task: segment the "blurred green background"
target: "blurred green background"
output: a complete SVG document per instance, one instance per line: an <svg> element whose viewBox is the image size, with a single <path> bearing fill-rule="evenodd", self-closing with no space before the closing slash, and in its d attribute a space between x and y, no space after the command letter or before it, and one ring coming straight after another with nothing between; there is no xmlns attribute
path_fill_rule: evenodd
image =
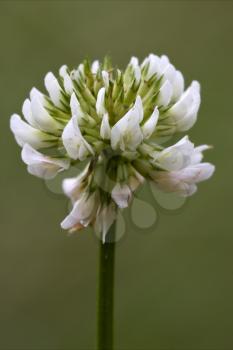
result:
<svg viewBox="0 0 233 350"><path fill-rule="evenodd" d="M0 308L0 350L23 350L94 349L96 325L95 318L95 305L98 253L98 241L90 230L69 237L60 228L59 224L68 211L68 201L62 196L51 193L42 181L27 174L26 169L20 158L20 151L9 130L9 117L14 112L20 113L22 104L32 86L43 89L43 77L51 69L54 73L64 63L75 67L86 56L102 59L107 52L120 67L125 66L131 56L136 55L141 59L148 53L167 54L176 67L182 71L188 84L194 79L200 80L202 87L202 103L198 121L190 133L192 139L197 144L206 142L215 146L205 157L216 165L217 171L211 180L199 186L199 191L178 211L156 210L159 217L156 227L145 234L138 233L129 225L127 232L117 245L116 260L116 288L115 337L116 349L187 350L233 349L233 223L232 207L233 197L233 168L232 63L233 1L0 1L0 59L1 163Z"/></svg>

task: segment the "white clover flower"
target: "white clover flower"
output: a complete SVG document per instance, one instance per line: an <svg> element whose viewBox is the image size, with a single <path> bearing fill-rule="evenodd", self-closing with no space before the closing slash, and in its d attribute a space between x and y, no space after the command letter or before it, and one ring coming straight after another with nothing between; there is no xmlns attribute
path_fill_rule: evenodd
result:
<svg viewBox="0 0 233 350"><path fill-rule="evenodd" d="M143 119L143 109L142 102L140 96L137 96L134 106L130 110L112 127L111 134L111 146L113 150L119 149L119 150L123 151L127 150L131 151L135 151L142 142L143 138L142 128L140 127L140 123Z"/></svg>
<svg viewBox="0 0 233 350"><path fill-rule="evenodd" d="M92 173L90 170L91 165L89 162L88 164L84 170L76 177L72 178L68 178L64 179L62 185L64 193L70 198L73 203L77 201L85 190L86 190L89 184L92 177Z"/></svg>
<svg viewBox="0 0 233 350"><path fill-rule="evenodd" d="M128 184L122 183L124 184L118 183L116 183L111 193L112 198L119 208L124 208L128 207L130 201L132 197L132 193L130 188Z"/></svg>
<svg viewBox="0 0 233 350"><path fill-rule="evenodd" d="M202 162L203 151L210 147L206 145L195 147L186 135L172 146L164 147L160 140L190 129L196 121L200 103L200 84L194 80L185 91L183 75L170 62L167 56L158 56L151 54L140 64L137 57L132 57L125 70L115 69L107 57L103 63L96 60L91 65L87 59L75 69L71 70L65 65L60 68L58 79L50 71L45 78L45 85L48 95L42 93L35 88L31 90L29 98L24 101L22 109L24 120L16 113L11 117L10 126L17 142L22 148L22 159L27 165L29 173L47 179L52 178L62 171L68 170L69 166L87 160L88 164L78 177L63 180L63 191L73 202L73 209L61 224L62 228L74 231L92 225L97 232L102 234L103 242L110 227L116 218L117 208L125 208L130 204L133 194L146 179L154 181L158 188L166 192L176 192L182 196L189 196L197 190L196 184L209 178L214 173L214 165Z"/></svg>
<svg viewBox="0 0 233 350"><path fill-rule="evenodd" d="M80 128L78 124L78 120L77 115L73 115L65 127L63 132L62 135L62 140L65 150L66 150L69 157L76 160L78 159L81 161L85 159L90 155L95 153L94 152L92 146L88 143L81 133Z"/></svg>
<svg viewBox="0 0 233 350"><path fill-rule="evenodd" d="M156 183L160 189L166 192L174 192L178 193L184 197L189 196L196 192L197 188L196 183L206 180L211 177L214 171L214 166L209 163L199 163L195 164L191 164L186 167L176 171L160 171L154 172L151 176Z"/></svg>
<svg viewBox="0 0 233 350"><path fill-rule="evenodd" d="M27 169L29 173L38 177L46 179L50 179L53 178L61 171L68 169L70 165L70 160L66 158L63 159L59 158L53 158L42 154L34 149L29 145L25 144L23 147L21 155L24 162L24 163L28 165Z"/></svg>
<svg viewBox="0 0 233 350"><path fill-rule="evenodd" d="M99 192L97 191L92 192L92 193L87 190L87 191L83 192L80 198L76 201L72 210L70 214L65 218L61 224L61 227L65 229L73 230L79 228L88 226L91 223L93 223L96 217L96 212L98 208L100 203L99 196Z"/></svg>
<svg viewBox="0 0 233 350"><path fill-rule="evenodd" d="M100 206L96 215L96 219L95 221L94 228L96 232L97 233L101 235L103 243L105 243L105 239L109 229L113 223L116 218L116 204L113 202L108 203L104 203Z"/></svg>

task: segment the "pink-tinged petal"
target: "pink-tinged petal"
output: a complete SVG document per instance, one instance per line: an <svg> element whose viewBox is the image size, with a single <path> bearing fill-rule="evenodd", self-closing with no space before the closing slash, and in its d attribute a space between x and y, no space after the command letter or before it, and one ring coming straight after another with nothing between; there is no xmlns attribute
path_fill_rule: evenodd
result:
<svg viewBox="0 0 233 350"><path fill-rule="evenodd" d="M130 201L132 196L132 193L128 185L124 184L117 183L114 187L111 194L112 198L118 206L120 208L124 208L128 207Z"/></svg>

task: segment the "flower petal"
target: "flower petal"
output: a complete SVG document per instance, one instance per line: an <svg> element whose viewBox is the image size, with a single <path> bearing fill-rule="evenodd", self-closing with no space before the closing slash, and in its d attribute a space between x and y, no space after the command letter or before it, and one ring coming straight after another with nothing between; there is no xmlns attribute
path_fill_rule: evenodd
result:
<svg viewBox="0 0 233 350"><path fill-rule="evenodd" d="M102 120L100 130L100 135L102 138L103 139L110 139L111 137L111 126L110 128L108 113L105 113Z"/></svg>
<svg viewBox="0 0 233 350"><path fill-rule="evenodd" d="M183 93L178 101L169 109L168 114L169 116L173 117L177 125L177 131L185 131L192 127L195 122L197 117L197 113L200 105L200 86L198 82L194 81L188 89Z"/></svg>
<svg viewBox="0 0 233 350"><path fill-rule="evenodd" d="M160 58L157 56L153 54L150 54L145 62L145 63L142 64L142 68L145 64L149 64L147 73L145 77L146 80L149 80L153 75L158 74L159 77L160 73Z"/></svg>
<svg viewBox="0 0 233 350"><path fill-rule="evenodd" d="M142 102L140 96L138 96L133 107L113 126L111 132L111 145L114 150L120 148L122 151L129 150L134 152L143 139L143 135L140 128L139 124L143 118L143 111Z"/></svg>
<svg viewBox="0 0 233 350"><path fill-rule="evenodd" d="M49 72L45 77L45 86L54 105L58 107L62 107L61 98L62 97L61 92L61 88L56 78L53 74L54 73Z"/></svg>
<svg viewBox="0 0 233 350"><path fill-rule="evenodd" d="M80 199L76 201L72 210L69 215L65 218L61 224L62 229L71 229L80 224L85 227L87 226L94 220L99 202L98 195L95 191L91 194L87 193L89 192L84 192Z"/></svg>
<svg viewBox="0 0 233 350"><path fill-rule="evenodd" d="M39 98L44 105L45 102L45 98L44 94L41 93L37 88L33 87L30 92L30 98L31 100L35 97Z"/></svg>
<svg viewBox="0 0 233 350"><path fill-rule="evenodd" d="M144 124L141 128L143 133L144 139L148 139L152 135L155 130L158 120L159 116L159 112L157 106L156 106L152 114L149 118Z"/></svg>
<svg viewBox="0 0 233 350"><path fill-rule="evenodd" d="M117 215L116 211L116 207L114 203L110 203L109 205L105 204L101 207L97 214L94 226L94 230L98 233L102 235L102 241L104 244L106 240L106 236L109 230L109 229L115 220Z"/></svg>
<svg viewBox="0 0 233 350"><path fill-rule="evenodd" d="M22 120L19 115L15 114L11 116L10 122L10 126L11 130L14 134L15 138L17 142L21 147L26 143L30 144L35 149L53 146L54 142L57 142L57 137L47 134L31 126Z"/></svg>
<svg viewBox="0 0 233 350"><path fill-rule="evenodd" d="M28 99L26 99L23 104L22 108L22 112L26 121L32 126L36 128L38 128L38 126L34 118L33 117L31 107L31 101Z"/></svg>
<svg viewBox="0 0 233 350"><path fill-rule="evenodd" d="M98 92L96 104L96 110L98 115L102 118L105 113L106 113L105 102L105 88L103 88L105 87L101 88Z"/></svg>
<svg viewBox="0 0 233 350"><path fill-rule="evenodd" d="M164 171L156 171L151 175L154 180L160 189L166 192L176 192L183 196L189 196L196 192L197 188L196 183L206 180L211 177L215 169L213 165L209 163L198 163L200 164L191 165L185 168L178 171L170 171L172 172Z"/></svg>
<svg viewBox="0 0 233 350"><path fill-rule="evenodd" d="M73 92L71 96L70 105L72 115L77 117L78 124L82 123L82 121L86 119L85 117L85 113L83 111L77 98L75 93Z"/></svg>
<svg viewBox="0 0 233 350"><path fill-rule="evenodd" d="M170 63L169 59L166 55L162 55L160 58L160 68L161 72L164 72L169 65Z"/></svg>
<svg viewBox="0 0 233 350"><path fill-rule="evenodd" d="M138 85L140 83L141 77L141 71L139 66L139 62L137 57L132 57L130 61L130 65L132 66L133 70L133 72L136 84Z"/></svg>
<svg viewBox="0 0 233 350"><path fill-rule="evenodd" d="M120 208L124 208L128 207L130 201L132 196L132 193L128 185L124 184L117 183L114 187L111 194L112 199L113 199L118 206Z"/></svg>
<svg viewBox="0 0 233 350"><path fill-rule="evenodd" d="M62 183L62 187L64 192L73 202L78 200L85 189L88 183L88 177L90 173L90 163L88 163L84 170L80 173L77 177L64 179Z"/></svg>
<svg viewBox="0 0 233 350"><path fill-rule="evenodd" d="M211 148L211 146L207 145L201 145L197 147L195 147L193 154L191 156L191 164L197 164L201 162L203 158L203 156L202 152Z"/></svg>
<svg viewBox="0 0 233 350"><path fill-rule="evenodd" d="M95 154L92 148L82 135L78 125L77 116L74 115L67 124L62 134L62 140L65 148L69 156L74 159L84 160L85 159L91 154Z"/></svg>
<svg viewBox="0 0 233 350"><path fill-rule="evenodd" d="M63 78L66 76L68 68L67 65L62 65L59 70L59 75Z"/></svg>
<svg viewBox="0 0 233 350"><path fill-rule="evenodd" d="M170 63L169 63L162 72L163 76L163 79L164 81L169 80L171 82L173 82L174 79L176 74L176 70L174 66Z"/></svg>
<svg viewBox="0 0 233 350"><path fill-rule="evenodd" d="M65 92L70 95L71 95L74 90L74 86L71 77L70 79L70 75L66 74L68 75L65 75L63 83L64 85Z"/></svg>
<svg viewBox="0 0 233 350"><path fill-rule="evenodd" d="M179 170L190 164L194 150L194 144L190 142L187 136L185 136L178 142L174 145L166 148L162 151L161 152L157 152L156 159L156 164L160 167L165 170L172 171Z"/></svg>
<svg viewBox="0 0 233 350"><path fill-rule="evenodd" d="M102 73L102 77L106 91L107 92L108 92L109 86L109 74L108 72L103 70Z"/></svg>
<svg viewBox="0 0 233 350"><path fill-rule="evenodd" d="M172 82L172 86L173 90L172 99L174 101L178 100L184 91L184 78L181 72L177 70L173 81Z"/></svg>
<svg viewBox="0 0 233 350"><path fill-rule="evenodd" d="M173 90L171 83L170 84L169 80L166 80L162 86L159 91L159 93L157 101L158 106L166 106L168 105L170 101L172 96Z"/></svg>
<svg viewBox="0 0 233 350"><path fill-rule="evenodd" d="M52 117L50 115L44 107L42 103L41 99L36 96L32 98L31 103L31 107L32 117L41 130L49 132L53 134L60 135L63 127L61 124Z"/></svg>
<svg viewBox="0 0 233 350"><path fill-rule="evenodd" d="M94 60L96 61L93 61L91 68L92 74L97 74L98 68L99 70L100 65L98 60Z"/></svg>
<svg viewBox="0 0 233 350"><path fill-rule="evenodd" d="M74 89L74 86L71 78L69 73L68 72L68 67L65 65L63 65L59 70L59 74L63 79L63 83L65 92L70 95L71 95Z"/></svg>
<svg viewBox="0 0 233 350"><path fill-rule="evenodd" d="M135 113L135 117L138 121L139 123L143 120L143 116L144 114L142 100L140 96L137 96L135 102L133 109Z"/></svg>
<svg viewBox="0 0 233 350"><path fill-rule="evenodd" d="M41 178L48 179L54 178L57 174L57 173L66 169L68 169L70 162L68 159L59 159L46 156L37 151L27 144L25 144L22 150L21 157L22 155L22 159L28 166L28 172L32 174Z"/></svg>

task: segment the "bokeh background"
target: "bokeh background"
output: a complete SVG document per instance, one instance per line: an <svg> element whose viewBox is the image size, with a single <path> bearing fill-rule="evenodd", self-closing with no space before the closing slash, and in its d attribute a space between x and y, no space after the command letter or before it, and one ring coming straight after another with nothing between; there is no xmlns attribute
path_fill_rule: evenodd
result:
<svg viewBox="0 0 233 350"><path fill-rule="evenodd" d="M190 133L196 144L205 143L214 144L214 150L207 153L206 159L216 164L217 170L213 178L199 186L199 191L179 211L156 210L159 219L153 229L139 232L129 225L124 236L117 245L116 258L115 306L116 350L166 350L217 350L233 349L233 189L233 115L232 62L233 2L229 1L188 1L0 1L0 115L1 144L0 273L0 350L25 350L94 349L96 325L95 319L98 254L98 241L91 230L69 237L60 229L59 223L68 211L68 202L62 195L52 193L42 181L27 174L26 169L20 158L20 151L9 130L9 117L14 112L20 113L22 104L32 86L43 89L43 77L50 69L55 73L64 62L74 68L85 57L102 59L106 53L110 54L117 65L124 67L132 54L142 58L151 52L166 54L183 73L188 84L194 79L200 80L202 87L202 104L197 123Z"/></svg>

